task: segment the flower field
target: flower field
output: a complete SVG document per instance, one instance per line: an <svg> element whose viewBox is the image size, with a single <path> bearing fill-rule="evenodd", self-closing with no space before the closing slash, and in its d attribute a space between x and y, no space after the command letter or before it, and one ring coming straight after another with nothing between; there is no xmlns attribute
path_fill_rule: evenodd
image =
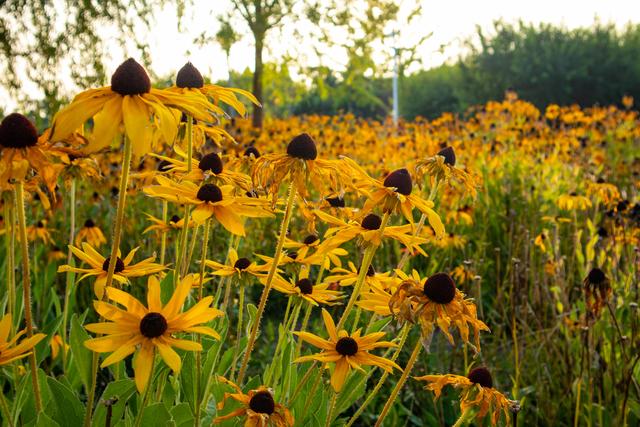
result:
<svg viewBox="0 0 640 427"><path fill-rule="evenodd" d="M188 63L176 74L174 87L154 88L143 66L129 58L113 73L110 86L83 91L52 118L49 129L36 129L28 118L15 112L4 117L0 125L1 248L0 403L2 426L424 426L457 425L629 426L640 424L640 246L640 120L629 96L618 106L588 108L549 106L542 112L510 91L502 101L474 107L462 115L445 114L432 121L377 122L348 115L268 118L260 131L243 116L255 97L246 91L207 84L196 67Z"/></svg>

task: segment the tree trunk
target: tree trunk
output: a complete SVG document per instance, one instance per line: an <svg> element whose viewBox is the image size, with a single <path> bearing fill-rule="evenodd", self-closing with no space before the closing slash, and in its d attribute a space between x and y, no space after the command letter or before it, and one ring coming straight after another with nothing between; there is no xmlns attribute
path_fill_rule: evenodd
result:
<svg viewBox="0 0 640 427"><path fill-rule="evenodd" d="M260 103L263 104L263 62L262 57L264 34L261 35L255 34L255 66L253 78L253 93ZM263 122L263 111L261 106L254 105L253 116L253 127L261 129Z"/></svg>

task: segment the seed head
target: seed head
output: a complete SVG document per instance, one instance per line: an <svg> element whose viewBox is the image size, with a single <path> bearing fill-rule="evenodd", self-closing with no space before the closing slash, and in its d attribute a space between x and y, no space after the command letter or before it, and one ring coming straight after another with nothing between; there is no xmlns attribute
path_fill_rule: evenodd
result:
<svg viewBox="0 0 640 427"><path fill-rule="evenodd" d="M493 384L492 377L490 373L485 367L479 367L474 369L468 374L468 378L472 383L481 385L483 387L488 388L492 388Z"/></svg>
<svg viewBox="0 0 640 427"><path fill-rule="evenodd" d="M305 160L315 160L317 157L317 152L316 143L310 135L306 133L302 133L291 140L287 147L287 153L289 156Z"/></svg>
<svg viewBox="0 0 640 427"><path fill-rule="evenodd" d="M340 354L344 356L351 356L355 355L358 351L358 344L353 338L349 337L342 337L337 341L335 350Z"/></svg>
<svg viewBox="0 0 640 427"><path fill-rule="evenodd" d="M150 312L145 315L141 320L139 325L140 333L144 336L148 338L156 338L162 336L166 331L168 327L167 321L163 315L159 313L155 312Z"/></svg>
<svg viewBox="0 0 640 427"><path fill-rule="evenodd" d="M133 58L129 58L118 67L111 78L111 89L123 96L130 95L140 95L150 92L151 88L150 79L145 69L137 62Z"/></svg>
<svg viewBox="0 0 640 427"><path fill-rule="evenodd" d="M4 118L0 124L0 146L7 148L25 148L36 145L38 138L37 130L28 118L18 113L12 113Z"/></svg>
<svg viewBox="0 0 640 427"><path fill-rule="evenodd" d="M223 164L221 159L219 155L215 153L211 153L204 156L200 161L198 167L204 172L209 171L216 175L220 174L223 170Z"/></svg>
<svg viewBox="0 0 640 427"><path fill-rule="evenodd" d="M444 157L444 163L451 166L455 166L456 161L456 157L454 149L450 146L447 146L438 152L437 155Z"/></svg>
<svg viewBox="0 0 640 427"><path fill-rule="evenodd" d="M187 62L178 72L176 78L176 86L182 88L202 88L204 85L204 81L202 76L198 69L190 62Z"/></svg>
<svg viewBox="0 0 640 427"><path fill-rule="evenodd" d="M407 169L403 168L395 171L388 175L385 179L383 183L385 187L396 187L396 192L404 195L410 195L412 191L412 180L410 175Z"/></svg>
<svg viewBox="0 0 640 427"><path fill-rule="evenodd" d="M207 202L215 203L220 201L223 199L222 192L219 187L214 184L205 184L200 187L196 196L199 200Z"/></svg>
<svg viewBox="0 0 640 427"><path fill-rule="evenodd" d="M362 220L361 224L362 228L366 229L367 230L377 230L381 227L382 219L377 215L373 214L369 214Z"/></svg>
<svg viewBox="0 0 640 427"><path fill-rule="evenodd" d="M453 280L447 273L436 273L428 278L425 282L423 291L425 295L432 301L439 304L448 304L454 299L456 290L455 282Z"/></svg>
<svg viewBox="0 0 640 427"><path fill-rule="evenodd" d="M275 410L275 402L272 395L267 391L259 391L250 399L249 404L249 408L255 412L262 414L267 414L271 415Z"/></svg>

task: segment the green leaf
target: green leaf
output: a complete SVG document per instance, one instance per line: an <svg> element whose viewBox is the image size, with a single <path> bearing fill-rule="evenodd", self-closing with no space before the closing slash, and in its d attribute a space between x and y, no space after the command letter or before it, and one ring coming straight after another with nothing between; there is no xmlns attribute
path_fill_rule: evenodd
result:
<svg viewBox="0 0 640 427"><path fill-rule="evenodd" d="M47 377L47 382L51 391L53 411L48 413L54 420L61 425L66 426L70 426L81 425L83 421L85 410L83 405L73 391L52 377Z"/></svg>
<svg viewBox="0 0 640 427"><path fill-rule="evenodd" d="M108 384L96 406L93 416L92 425L96 427L104 427L107 413L107 405L111 404L111 425L115 426L117 422L121 419L124 413L127 402L136 392L136 387L133 379L125 379L114 381Z"/></svg>
<svg viewBox="0 0 640 427"><path fill-rule="evenodd" d="M188 404L186 403L181 403L171 408L170 413L177 427L188 427L194 425L194 416Z"/></svg>
<svg viewBox="0 0 640 427"><path fill-rule="evenodd" d="M84 342L90 338L82 326L76 314L73 314L71 321L70 338L70 348L74 361L73 365L77 367L81 379L86 390L89 390L91 383L91 373L92 355L91 351L84 346Z"/></svg>
<svg viewBox="0 0 640 427"><path fill-rule="evenodd" d="M165 426L167 422L171 420L171 415L163 403L155 403L144 408L143 411L141 423L142 426Z"/></svg>

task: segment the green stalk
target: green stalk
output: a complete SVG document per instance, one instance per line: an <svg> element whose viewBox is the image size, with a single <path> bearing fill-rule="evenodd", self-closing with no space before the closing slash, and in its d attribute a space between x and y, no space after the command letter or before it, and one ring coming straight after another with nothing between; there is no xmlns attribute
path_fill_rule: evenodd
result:
<svg viewBox="0 0 640 427"><path fill-rule="evenodd" d="M204 228L203 241L198 289L198 301L202 300L203 296L203 279L209 238L211 225L211 219L208 219L205 224ZM201 403L203 397L200 392L201 385L200 387L202 373L201 352L196 352L196 395L195 418L194 424L196 427L200 425L200 419ZM198 334L198 342L201 342L201 336Z"/></svg>
<svg viewBox="0 0 640 427"><path fill-rule="evenodd" d="M366 275L376 250L378 246L374 244L370 244L366 249L361 263L357 280L350 298L344 312L343 313L336 328L339 332L343 327L360 293L363 284L366 278ZM379 230L379 234L381 237L390 217L390 213L386 212L383 216Z"/></svg>
<svg viewBox="0 0 640 427"><path fill-rule="evenodd" d="M330 427L333 416L333 411L334 413L337 401L337 400L339 393L334 391L332 397L329 408L326 421L325 423L325 427Z"/></svg>
<svg viewBox="0 0 640 427"><path fill-rule="evenodd" d="M183 264L185 261L187 244L188 228L190 220L191 206L185 204L184 220L184 224L180 238L181 238L177 258L176 256L176 261L174 277L174 285L176 285L180 277L180 274L183 269ZM186 114L187 123L186 124L187 148L187 173L191 172L192 168L193 142L193 119L191 115Z"/></svg>
<svg viewBox="0 0 640 427"><path fill-rule="evenodd" d="M237 358L240 351L240 345L242 332L244 311L245 284L243 283L243 279L240 279L238 317L236 331L236 344L234 348L234 354L232 360L231 367L231 371L230 378L233 380L235 373L235 367Z"/></svg>
<svg viewBox="0 0 640 427"><path fill-rule="evenodd" d="M387 400L383 409L378 418L376 422L375 427L379 427L384 419L388 413L396 398L407 379L415 363L422 348L422 341L418 338L415 346L409 360L406 365L401 376L388 399Z"/></svg>
<svg viewBox="0 0 640 427"><path fill-rule="evenodd" d="M111 254L109 260L109 265L105 285L105 289L112 285L114 275L124 219L124 214L126 203L126 197L130 168L132 153L132 145L130 140L124 133L123 137L124 141L124 154L122 162L122 169L119 188L119 195L114 228ZM93 379L87 400L87 405L83 427L90 427L97 383L97 378L99 355L94 352L92 359L92 377ZM102 298L105 298L106 292Z"/></svg>
<svg viewBox="0 0 640 427"><path fill-rule="evenodd" d="M31 287L29 263L29 254L27 238L24 193L24 185L22 181L18 181L15 185L16 208L18 218L21 248L22 268L23 290L23 302L25 313L25 320L27 333L27 337L33 337L33 325L31 301ZM37 375L36 353L32 351L29 357L33 387L36 412L42 411L42 404L39 385Z"/></svg>
<svg viewBox="0 0 640 427"><path fill-rule="evenodd" d="M161 240L160 263L161 265L165 265L166 250L167 240L167 230L163 228L161 232ZM162 202L163 206L162 207L162 219L165 226L168 222L168 203L165 199Z"/></svg>
<svg viewBox="0 0 640 427"><path fill-rule="evenodd" d="M375 397L385 382L390 372L384 371L382 377L378 381L372 391L368 394L366 399L363 403L349 420L345 427L350 427L360 416ZM411 328L411 324L405 324L400 334L400 341L395 351L390 360L395 363L403 348Z"/></svg>
<svg viewBox="0 0 640 427"><path fill-rule="evenodd" d="M242 385L250 357L254 347L257 333L266 304L272 285L282 251L287 231L292 214L293 207L296 195L296 191L291 181L288 191L288 197L284 217L281 226L275 253L273 259L266 281L265 286L259 304L255 321L252 327L247 345L247 349L244 356L239 372L237 384L242 387Z"/></svg>
<svg viewBox="0 0 640 427"><path fill-rule="evenodd" d="M7 312L14 313L16 302L16 296L15 281L13 275L15 271L14 248L13 240L14 236L14 221L12 205L13 205L12 200L5 200L4 207L5 244L6 268L6 286L8 297L8 308ZM15 331L15 318L11 325L11 335L12 337Z"/></svg>
<svg viewBox="0 0 640 427"><path fill-rule="evenodd" d="M7 422L8 427L13 427L14 425L11 415L11 412L9 407L7 403L3 392L2 387L0 387L0 407L2 411L3 417Z"/></svg>

